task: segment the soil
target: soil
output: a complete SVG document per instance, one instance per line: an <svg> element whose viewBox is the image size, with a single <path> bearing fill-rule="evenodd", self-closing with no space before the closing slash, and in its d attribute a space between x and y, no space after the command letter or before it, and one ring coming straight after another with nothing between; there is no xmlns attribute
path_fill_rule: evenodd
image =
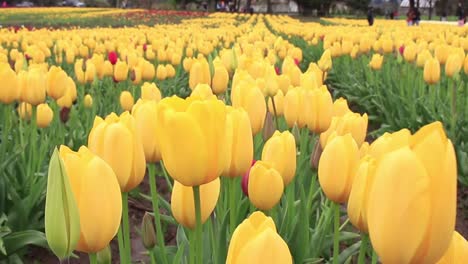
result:
<svg viewBox="0 0 468 264"><path fill-rule="evenodd" d="M152 212L152 203L141 197L136 198L129 195L129 208L130 236L132 247L132 257L133 263L150 263L150 261L145 248L142 243L141 237L139 233L142 220L145 212ZM29 263L60 264L60 262L54 254L48 250L38 247L31 247L28 254L25 257L25 263ZM163 177L157 177L156 182L159 195L160 194L164 197L166 201L170 201L170 194L169 189L165 180ZM175 245L177 228L176 226L168 226L165 236L165 245ZM110 243L112 255L112 264L120 264L117 236ZM73 258L61 263L74 264L85 264L89 263L88 255L80 252L75 252L79 258ZM139 192L150 195L150 191L148 177L145 176L144 181L139 185ZM161 214L169 214L163 208L159 210Z"/></svg>

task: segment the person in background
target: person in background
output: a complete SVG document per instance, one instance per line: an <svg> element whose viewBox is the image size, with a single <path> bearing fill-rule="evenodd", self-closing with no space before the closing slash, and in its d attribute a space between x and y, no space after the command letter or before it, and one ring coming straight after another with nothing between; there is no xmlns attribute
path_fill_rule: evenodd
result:
<svg viewBox="0 0 468 264"><path fill-rule="evenodd" d="M458 18L458 24L459 26L463 26L465 23L465 18L464 9L461 2L459 2L458 5L457 9L456 14Z"/></svg>
<svg viewBox="0 0 468 264"><path fill-rule="evenodd" d="M414 16L415 14L413 9L411 7L407 13L407 24L408 26L412 26L414 21Z"/></svg>
<svg viewBox="0 0 468 264"><path fill-rule="evenodd" d="M447 11L445 10L443 10L441 18L441 21L447 21Z"/></svg>
<svg viewBox="0 0 468 264"><path fill-rule="evenodd" d="M373 8L371 6L368 10L367 14L367 18L369 26L372 26L374 22Z"/></svg>
<svg viewBox="0 0 468 264"><path fill-rule="evenodd" d="M421 19L421 14L418 8L416 8L414 14L414 25L420 26L419 25L419 23Z"/></svg>

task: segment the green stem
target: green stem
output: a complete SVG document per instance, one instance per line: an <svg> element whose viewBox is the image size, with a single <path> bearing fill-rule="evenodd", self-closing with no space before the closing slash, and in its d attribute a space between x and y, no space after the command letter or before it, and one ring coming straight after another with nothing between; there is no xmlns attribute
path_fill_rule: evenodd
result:
<svg viewBox="0 0 468 264"><path fill-rule="evenodd" d="M373 248L372 251L372 258L371 262L372 264L376 264L378 260L378 257L376 252Z"/></svg>
<svg viewBox="0 0 468 264"><path fill-rule="evenodd" d="M123 228L124 242L126 246L125 250L126 254L126 259L127 263L131 263L132 256L131 255L131 251L130 230L129 226L128 207L128 194L129 193L126 192L122 193L122 208Z"/></svg>
<svg viewBox="0 0 468 264"><path fill-rule="evenodd" d="M274 98L274 96L271 96L272 104L274 112L274 116L276 128L276 130L280 130L279 124L278 121L278 117L277 113L276 106Z"/></svg>
<svg viewBox="0 0 468 264"><path fill-rule="evenodd" d="M332 208L334 211L334 227L333 246L333 264L337 264L338 263L339 243L339 234L340 214L340 205L337 203L333 203Z"/></svg>
<svg viewBox="0 0 468 264"><path fill-rule="evenodd" d="M90 264L96 264L98 263L97 258L97 254L95 253L89 253L88 256L89 256Z"/></svg>
<svg viewBox="0 0 468 264"><path fill-rule="evenodd" d="M451 127L452 140L455 141L456 139L455 134L456 136L456 122L457 118L456 99L456 93L457 91L456 82L451 79L453 78L449 78L449 89L451 88ZM450 86L451 84L453 86L451 87Z"/></svg>
<svg viewBox="0 0 468 264"><path fill-rule="evenodd" d="M156 264L156 258L153 250L148 250L150 256L151 262L151 264Z"/></svg>
<svg viewBox="0 0 468 264"><path fill-rule="evenodd" d="M159 203L156 183L156 179L155 181L156 175L155 171L156 169L156 165L152 163L151 162L148 166L150 185L151 196L154 215L154 219L156 228L156 233L159 246L161 250L162 258L162 262L166 264L168 263L165 246L163 234L160 217L159 210Z"/></svg>
<svg viewBox="0 0 468 264"><path fill-rule="evenodd" d="M235 219L236 215L235 196L235 190L236 186L235 182L235 178L231 178L233 179L228 179L229 185L229 200L230 220L230 231L231 235L233 233L236 226Z"/></svg>
<svg viewBox="0 0 468 264"><path fill-rule="evenodd" d="M169 178L168 174L162 161L160 163L163 174L169 187L170 191L171 192L172 192L173 186Z"/></svg>
<svg viewBox="0 0 468 264"><path fill-rule="evenodd" d="M365 234L361 234L361 242L359 254L358 260L358 264L362 264L365 263L366 249L367 251L368 243L368 239L369 239L367 235Z"/></svg>
<svg viewBox="0 0 468 264"><path fill-rule="evenodd" d="M118 230L118 242L119 250L120 262L123 263L127 258L125 248L126 248L125 246L123 232L123 226L122 223Z"/></svg>
<svg viewBox="0 0 468 264"><path fill-rule="evenodd" d="M203 262L203 249L202 232L201 211L200 189L200 186L193 186L193 191L195 207L196 221L196 227L195 231L196 237L197 252L196 257L196 263L198 264L202 264Z"/></svg>

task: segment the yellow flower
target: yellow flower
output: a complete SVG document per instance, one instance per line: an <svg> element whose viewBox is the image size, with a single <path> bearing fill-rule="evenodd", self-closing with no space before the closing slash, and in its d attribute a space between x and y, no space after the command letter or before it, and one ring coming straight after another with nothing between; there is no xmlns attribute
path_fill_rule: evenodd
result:
<svg viewBox="0 0 468 264"><path fill-rule="evenodd" d="M417 55L416 63L418 67L424 67L426 62L430 59L432 58L432 56L430 52L426 49L425 49Z"/></svg>
<svg viewBox="0 0 468 264"><path fill-rule="evenodd" d="M132 108L134 104L134 99L132 95L129 91L122 91L120 95L120 104L123 110L126 111L131 111Z"/></svg>
<svg viewBox="0 0 468 264"><path fill-rule="evenodd" d="M332 62L331 53L330 49L326 49L328 50L325 50L320 59L317 63L320 69L325 72L329 71L332 67Z"/></svg>
<svg viewBox="0 0 468 264"><path fill-rule="evenodd" d="M347 100L341 97L339 98L333 102L333 117L337 116L338 117L345 115L347 113L351 112L348 105Z"/></svg>
<svg viewBox="0 0 468 264"><path fill-rule="evenodd" d="M467 240L456 231L454 231L450 245L446 252L445 252L443 256L436 264L446 264L463 263L467 263L468 259L468 244Z"/></svg>
<svg viewBox="0 0 468 264"><path fill-rule="evenodd" d="M269 210L277 204L281 198L283 193L284 187L283 179L280 174L273 166L271 163L263 161L257 161L252 167L249 172L248 185L248 190L249 198L253 205L257 208L261 210Z"/></svg>
<svg viewBox="0 0 468 264"><path fill-rule="evenodd" d="M84 98L84 104L85 108L91 108L93 104L93 98L90 96L92 95L86 94Z"/></svg>
<svg viewBox="0 0 468 264"><path fill-rule="evenodd" d="M174 181L174 185L171 197L171 207L173 215L177 222L186 227L192 229L194 229L196 225L196 219L194 201L193 188L185 186L177 181ZM215 207L219 197L220 189L220 181L218 177L214 180L200 186L200 197L201 219L203 224L208 219Z"/></svg>
<svg viewBox="0 0 468 264"><path fill-rule="evenodd" d="M231 93L232 106L237 107L241 107L245 109L249 115L253 135L255 135L261 131L263 127L266 114L266 103L263 94L258 87L254 84L248 81L242 81L232 88Z"/></svg>
<svg viewBox="0 0 468 264"><path fill-rule="evenodd" d="M159 102L161 99L161 93L159 89L156 85L157 84L153 83L145 82L141 87L141 99L148 100L154 100L155 102Z"/></svg>
<svg viewBox="0 0 468 264"><path fill-rule="evenodd" d="M215 67L214 72L212 83L213 92L216 94L220 94L224 93L227 89L228 84L229 80L229 75L227 70L223 65L219 65Z"/></svg>
<svg viewBox="0 0 468 264"><path fill-rule="evenodd" d="M23 71L18 74L19 80L20 100L28 103L32 105L36 105L45 102L47 81L46 76L39 68L34 68L26 72Z"/></svg>
<svg viewBox="0 0 468 264"><path fill-rule="evenodd" d="M296 169L296 144L294 136L288 131L281 133L277 130L273 135L265 144L263 148L262 155L262 160L271 163L275 169L279 172L283 179L284 185L287 186L293 179L295 175Z"/></svg>
<svg viewBox="0 0 468 264"><path fill-rule="evenodd" d="M114 78L117 82L121 82L127 80L128 73L129 69L128 65L124 62L120 61L116 61L118 62L114 65Z"/></svg>
<svg viewBox="0 0 468 264"><path fill-rule="evenodd" d="M39 104L37 107L37 115L36 113L37 118L36 122L38 127L43 128L48 127L51 122L53 118L53 112L52 110L47 104L43 103L44 104Z"/></svg>
<svg viewBox="0 0 468 264"><path fill-rule="evenodd" d="M208 99L214 97L212 90L210 86L206 84L198 84L193 90L191 94L191 97L203 99Z"/></svg>
<svg viewBox="0 0 468 264"><path fill-rule="evenodd" d="M176 73L175 69L172 64L166 64L165 68L166 67L167 78L171 78L175 77Z"/></svg>
<svg viewBox="0 0 468 264"><path fill-rule="evenodd" d="M350 132L359 147L361 146L366 138L368 122L368 118L367 114L361 115L357 113L350 112L340 117L333 117L330 125L327 131L320 134L320 141L322 148L326 148L325 147L328 141L329 136L335 131L338 135L344 135Z"/></svg>
<svg viewBox="0 0 468 264"><path fill-rule="evenodd" d="M437 83L440 79L440 66L439 62L436 58L432 58L427 60L424 66L424 79L427 84L433 84Z"/></svg>
<svg viewBox="0 0 468 264"><path fill-rule="evenodd" d="M16 74L11 68L9 64L4 63L0 63L0 80L2 80L2 89L0 89L0 102L5 104L9 104L18 99L19 93L19 88L18 79Z"/></svg>
<svg viewBox="0 0 468 264"><path fill-rule="evenodd" d="M372 57L371 61L369 62L369 66L374 70L380 70L382 66L383 62L383 56L379 54L374 54Z"/></svg>
<svg viewBox="0 0 468 264"><path fill-rule="evenodd" d="M413 63L415 61L416 57L416 47L413 43L413 45L409 45L405 47L403 54L404 59L408 62L411 63Z"/></svg>
<svg viewBox="0 0 468 264"><path fill-rule="evenodd" d="M186 186L196 186L210 182L220 176L224 169L229 157L227 151L226 114L226 106L220 101L215 99L199 100L192 98L182 99L174 96L165 98L159 102L157 120L159 128L158 133L162 158L167 170L172 178ZM179 147L184 145L184 149Z"/></svg>
<svg viewBox="0 0 468 264"><path fill-rule="evenodd" d="M278 116L282 116L284 112L284 95L282 91L283 90L278 90L277 94L274 97L275 104L276 110L276 115ZM270 96L268 99L268 111L273 114L275 113L274 110L273 106L272 99Z"/></svg>
<svg viewBox="0 0 468 264"><path fill-rule="evenodd" d="M359 161L359 151L358 146L352 136L349 133L343 136L332 135L333 138L329 141L324 149L319 162L318 173L319 182L324 192L329 199L337 203L343 203L347 202L350 194L355 172ZM336 165L340 163L340 167Z"/></svg>
<svg viewBox="0 0 468 264"><path fill-rule="evenodd" d="M367 216L370 237L374 248L383 263L434 263L441 258L449 246L454 229L456 211L457 167L454 149L450 140L446 137L441 122L435 122L422 128L411 137L409 146L405 146L384 155L378 162L375 172L374 180L369 196ZM398 193L398 199L388 200L389 196Z"/></svg>
<svg viewBox="0 0 468 264"><path fill-rule="evenodd" d="M447 61L445 65L445 73L448 77L452 77L460 72L461 69L463 65L462 64L463 62L461 56L460 58L458 54L451 54L450 56L449 54Z"/></svg>
<svg viewBox="0 0 468 264"><path fill-rule="evenodd" d="M80 232L80 238L76 250L88 253L95 253L105 248L115 236L119 228L122 211L121 195L116 176L110 166L104 161L92 153L84 146L80 148L78 152L74 152L67 147L62 145L60 148L60 157L62 158L79 212Z"/></svg>
<svg viewBox="0 0 468 264"><path fill-rule="evenodd" d="M47 74L47 95L48 95L56 100L57 100L64 95L66 91L67 73L60 68L61 67L52 66Z"/></svg>
<svg viewBox="0 0 468 264"><path fill-rule="evenodd" d="M293 264L292 257L287 244L276 231L276 227L272 218L265 216L262 212L258 211L252 214L239 225L235 230L232 236L229 246L226 264L262 263L275 264Z"/></svg>
<svg viewBox="0 0 468 264"><path fill-rule="evenodd" d="M161 64L160 63L157 67L156 72L156 76L158 80L165 80L167 77L167 70L165 66Z"/></svg>
<svg viewBox="0 0 468 264"><path fill-rule="evenodd" d="M143 178L145 173L145 156L142 144L136 131L136 126L134 118L128 112L124 112L120 117L113 113L107 116L105 120L99 117L95 118L94 123L89 135L88 142L89 149L106 161L113 169L117 177L122 192L127 192L139 185Z"/></svg>
<svg viewBox="0 0 468 264"><path fill-rule="evenodd" d="M157 125L157 105L156 101L152 100L145 100L139 99L135 105L132 110L132 114L135 119L136 127L136 132L139 136L144 150L146 162L154 163L161 160L161 155L159 145L158 146L157 133L158 128Z"/></svg>

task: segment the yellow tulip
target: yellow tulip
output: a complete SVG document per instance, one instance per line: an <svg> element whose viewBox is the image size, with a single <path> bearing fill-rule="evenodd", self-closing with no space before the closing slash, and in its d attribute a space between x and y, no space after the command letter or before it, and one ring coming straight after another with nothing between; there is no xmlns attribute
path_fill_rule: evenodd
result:
<svg viewBox="0 0 468 264"><path fill-rule="evenodd" d="M191 94L191 97L203 99L208 99L214 97L212 90L210 86L206 84L198 84L193 90Z"/></svg>
<svg viewBox="0 0 468 264"><path fill-rule="evenodd" d="M167 78L171 78L175 77L176 73L175 69L172 64L166 64L165 69L166 67Z"/></svg>
<svg viewBox="0 0 468 264"><path fill-rule="evenodd" d="M153 64L145 61L142 65L142 79L145 80L149 81L153 80L156 74L156 72Z"/></svg>
<svg viewBox="0 0 468 264"><path fill-rule="evenodd" d="M228 106L226 120L227 124L228 142L228 152L231 153L223 173L223 176L232 177L237 177L242 176L249 170L253 156L253 140L249 117L247 112L241 108L234 108Z"/></svg>
<svg viewBox="0 0 468 264"><path fill-rule="evenodd" d="M464 72L467 76L468 74L468 54L465 58L464 63Z"/></svg>
<svg viewBox="0 0 468 264"><path fill-rule="evenodd" d="M278 76L278 84L280 91L281 89L284 95L287 93L287 92L290 86L291 82L288 76L289 75L283 75L283 74Z"/></svg>
<svg viewBox="0 0 468 264"><path fill-rule="evenodd" d="M450 49L451 48L447 45L440 45L436 47L434 52L434 56L440 63L441 64L445 64L449 55Z"/></svg>
<svg viewBox="0 0 468 264"><path fill-rule="evenodd" d="M448 77L452 77L460 72L461 69L463 65L462 66L463 61L462 57L460 57L456 54L452 54L448 56L447 61L445 65L445 73Z"/></svg>
<svg viewBox="0 0 468 264"><path fill-rule="evenodd" d="M422 128L411 137L409 146L403 147L386 154L379 160L375 172L374 180L369 196L367 216L370 237L374 248L383 263L434 263L440 259L449 246L454 229L456 212L457 168L455 153L451 141L447 138L440 122L435 122ZM388 200L389 196L398 193L398 199Z"/></svg>
<svg viewBox="0 0 468 264"><path fill-rule="evenodd" d="M26 120L30 120L30 119L32 115L32 105L28 103L22 102L21 102L17 108L18 113L21 119Z"/></svg>
<svg viewBox="0 0 468 264"><path fill-rule="evenodd" d="M276 231L276 227L272 218L265 216L262 212L258 211L253 213L236 228L232 236L228 251L226 264L262 263L275 264L292 264L293 262L292 257L287 244Z"/></svg>
<svg viewBox="0 0 468 264"><path fill-rule="evenodd" d="M302 93L301 95L303 104L301 105L299 111L303 116L304 114L307 125L310 130L316 133L320 133L327 130L330 125L332 117L333 109L333 104L331 96L326 86L323 85L321 88L315 89L302 89Z"/></svg>
<svg viewBox="0 0 468 264"><path fill-rule="evenodd" d="M161 64L159 64L156 69L156 76L158 80L165 80L167 77L167 70L165 66Z"/></svg>
<svg viewBox="0 0 468 264"><path fill-rule="evenodd" d="M389 53L393 52L393 41L391 39L387 38L382 40L382 48L384 53Z"/></svg>
<svg viewBox="0 0 468 264"><path fill-rule="evenodd" d="M103 64L103 75L106 76L112 76L114 75L114 71L113 66L110 62L106 60Z"/></svg>
<svg viewBox="0 0 468 264"><path fill-rule="evenodd" d="M135 105L132 110L132 114L135 119L136 127L136 132L139 136L141 140L145 154L145 158L147 162L153 163L157 162L161 160L161 155L160 150L157 139L157 105L156 101L152 100L143 100L139 99Z"/></svg>
<svg viewBox="0 0 468 264"><path fill-rule="evenodd" d="M365 156L359 163L356 173L353 180L351 190L348 201L347 208L348 216L351 222L355 227L364 232L368 233L367 216L367 206L369 199L369 194L372 183L374 178L375 168L375 159L370 156Z"/></svg>
<svg viewBox="0 0 468 264"><path fill-rule="evenodd" d="M403 54L404 59L408 62L411 63L413 63L415 61L416 57L416 49L417 47L413 44L414 45L409 45L405 47Z"/></svg>
<svg viewBox="0 0 468 264"><path fill-rule="evenodd" d="M9 64L4 63L0 63L0 80L2 80L2 89L0 89L0 102L5 104L9 104L15 101L19 96L19 86L18 79L16 74L11 68Z"/></svg>
<svg viewBox="0 0 468 264"><path fill-rule="evenodd" d="M376 159L379 159L385 154L392 151L409 145L410 140L411 136L411 132L407 129L403 129L393 133L385 133L374 141L369 147L368 154Z"/></svg>
<svg viewBox="0 0 468 264"><path fill-rule="evenodd" d="M341 97L339 98L333 102L333 117L337 116L338 117L345 115L347 113L351 112L348 105L347 100Z"/></svg>
<svg viewBox="0 0 468 264"><path fill-rule="evenodd" d="M425 49L417 55L416 63L418 67L424 67L426 62L430 59L432 58L432 56L430 52L426 49Z"/></svg>
<svg viewBox="0 0 468 264"><path fill-rule="evenodd" d="M283 90L278 90L277 94L273 97L275 102L276 111L276 115L278 116L282 116L284 112L284 95L282 91ZM275 114L274 110L275 110L273 106L272 99L270 96L268 99L268 111L273 114Z"/></svg>
<svg viewBox="0 0 468 264"><path fill-rule="evenodd" d="M296 144L294 136L288 131L282 132L276 131L273 135L265 144L263 148L262 155L262 160L271 163L275 169L279 172L283 179L284 185L287 186L293 179L295 175L296 169Z"/></svg>
<svg viewBox="0 0 468 264"><path fill-rule="evenodd" d="M120 104L123 110L126 111L131 111L132 108L134 104L134 99L132 95L129 91L122 91L120 95Z"/></svg>
<svg viewBox="0 0 468 264"><path fill-rule="evenodd" d="M440 79L440 66L439 61L435 58L427 60L424 66L424 79L427 84L433 84L437 83Z"/></svg>
<svg viewBox="0 0 468 264"><path fill-rule="evenodd" d="M93 104L93 98L90 96L92 95L86 94L84 98L84 104L85 108L91 108Z"/></svg>
<svg viewBox="0 0 468 264"><path fill-rule="evenodd" d="M159 128L158 137L159 135L160 148L164 164L171 177L186 186L196 186L210 182L220 176L224 169L229 157L227 151L226 114L226 106L220 101L215 99L199 100L192 98L182 99L174 96L165 98L159 102L157 120ZM179 146L185 146L181 149Z"/></svg>
<svg viewBox="0 0 468 264"><path fill-rule="evenodd" d="M374 54L372 57L371 61L369 62L369 66L374 70L380 70L382 66L383 62L383 56L379 54Z"/></svg>
<svg viewBox="0 0 468 264"><path fill-rule="evenodd" d="M456 231L454 231L450 245L446 252L445 252L443 256L436 264L448 264L463 263L467 263L468 261L468 244L467 240Z"/></svg>
<svg viewBox="0 0 468 264"><path fill-rule="evenodd" d="M332 67L332 62L331 53L330 49L326 49L317 63L320 69L325 72L329 71Z"/></svg>
<svg viewBox="0 0 468 264"><path fill-rule="evenodd" d="M159 102L161 99L161 93L159 89L156 85L157 84L153 83L145 82L141 87L141 99L148 100L154 100L155 102Z"/></svg>
<svg viewBox="0 0 468 264"><path fill-rule="evenodd" d="M190 72L193 62L193 59L190 57L186 57L185 59L184 57L183 63L183 67L185 71L186 72Z"/></svg>
<svg viewBox="0 0 468 264"><path fill-rule="evenodd" d="M61 67L52 66L47 74L47 88L46 90L48 95L56 100L57 100L64 95L66 91L67 73L60 68Z"/></svg>
<svg viewBox="0 0 468 264"><path fill-rule="evenodd" d="M114 78L117 82L121 82L127 80L129 68L127 64L126 63L121 61L117 61L117 62L114 66Z"/></svg>
<svg viewBox="0 0 468 264"><path fill-rule="evenodd" d="M359 162L359 151L358 146L350 133L343 136L336 135L329 141L324 149L319 162L318 173L319 182L324 192L329 199L337 203L343 203L347 202L350 194L355 172ZM336 164L340 164L340 166L336 166Z"/></svg>
<svg viewBox="0 0 468 264"><path fill-rule="evenodd" d="M70 181L71 188L78 208L80 220L80 238L78 242L76 250L88 253L95 253L105 248L115 236L119 228L122 211L121 195L116 176L111 167L103 160L89 151L85 146L81 147L78 152L74 152L67 147L62 145L60 148L60 154Z"/></svg>
<svg viewBox="0 0 468 264"><path fill-rule="evenodd" d="M172 54L171 60L171 64L175 66L179 65L182 57L181 54L177 53L173 53L175 54Z"/></svg>
<svg viewBox="0 0 468 264"><path fill-rule="evenodd" d="M350 132L359 147L361 146L366 138L368 122L368 118L367 114L361 115L357 113L350 112L340 117L333 117L330 125L327 131L321 133L320 137L320 141L322 148L325 148L329 137L334 131L339 135L344 135Z"/></svg>
<svg viewBox="0 0 468 264"><path fill-rule="evenodd" d="M283 179L279 172L275 169L271 163L263 161L257 161L252 167L249 172L248 185L248 190L249 198L253 205L257 208L261 210L269 210L277 204L281 198L283 193L284 187Z"/></svg>
<svg viewBox="0 0 468 264"><path fill-rule="evenodd" d="M289 90L288 91L284 99L284 116L289 127L291 128L296 124L301 128L305 127L306 123L304 118L299 118L305 114L300 112L300 104L303 103L303 99L300 95L299 88L294 88Z"/></svg>
<svg viewBox="0 0 468 264"><path fill-rule="evenodd" d="M209 84L204 81L202 65L199 61L194 61L190 68L189 77L189 87L193 90L196 86L198 84Z"/></svg>
<svg viewBox="0 0 468 264"><path fill-rule="evenodd" d="M36 105L45 102L47 81L46 76L42 71L37 68L33 68L27 72L22 72L18 75L19 79L20 100L24 102L28 103L32 105Z"/></svg>
<svg viewBox="0 0 468 264"><path fill-rule="evenodd" d="M38 127L43 128L48 127L51 122L53 118L53 112L52 110L47 104L43 103L44 104L39 104L37 107L36 119L37 125Z"/></svg>
<svg viewBox="0 0 468 264"><path fill-rule="evenodd" d="M229 80L229 75L227 69L222 65L220 65L215 67L214 71L214 75L212 80L212 84L213 92L216 94L220 94L224 93L227 89L228 84Z"/></svg>
<svg viewBox="0 0 468 264"><path fill-rule="evenodd" d="M88 139L88 145L91 150L107 162L113 169L117 177L122 192L127 192L139 185L143 178L145 173L145 156L142 144L137 134L135 120L128 112L124 112L120 117L113 113L107 116L104 121L101 117L96 117Z"/></svg>
<svg viewBox="0 0 468 264"><path fill-rule="evenodd" d="M130 72L130 80L133 82L131 83L136 85L140 83L141 83L142 79L142 70L139 66L135 66Z"/></svg>
<svg viewBox="0 0 468 264"><path fill-rule="evenodd" d="M171 207L173 215L177 222L186 227L192 229L196 228L196 219L194 201L193 188L185 186L177 181L174 181L174 185L171 196ZM206 222L213 211L219 198L220 188L220 181L218 177L214 180L200 186L200 197L201 219L202 223Z"/></svg>

